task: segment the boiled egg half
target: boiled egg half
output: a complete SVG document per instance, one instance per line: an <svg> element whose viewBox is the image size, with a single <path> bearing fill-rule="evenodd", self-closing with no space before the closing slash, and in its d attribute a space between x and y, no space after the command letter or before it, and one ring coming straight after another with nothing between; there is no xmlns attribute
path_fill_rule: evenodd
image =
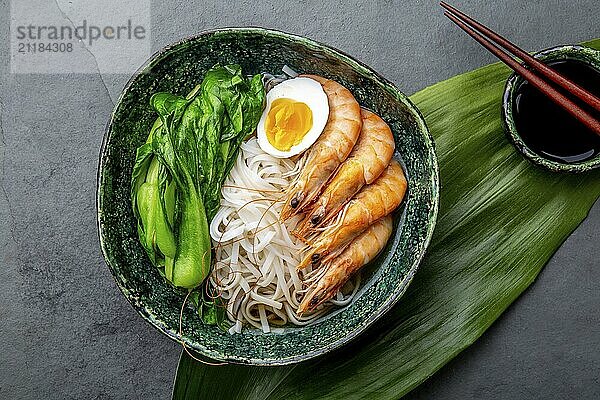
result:
<svg viewBox="0 0 600 400"><path fill-rule="evenodd" d="M327 122L329 114L328 99L320 83L312 79L304 77L298 77L281 82L266 94L266 106L257 127L257 136L260 147L267 153L279 158L288 158L306 150L316 141L323 131Z"/></svg>

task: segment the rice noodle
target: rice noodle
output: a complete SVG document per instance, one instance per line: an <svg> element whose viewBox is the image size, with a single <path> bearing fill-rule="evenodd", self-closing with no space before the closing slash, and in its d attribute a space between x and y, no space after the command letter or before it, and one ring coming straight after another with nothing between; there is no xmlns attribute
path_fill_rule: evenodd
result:
<svg viewBox="0 0 600 400"><path fill-rule="evenodd" d="M264 152L258 145L258 140L254 137L242 144L238 158L222 189L221 206L210 225L210 233L216 252L216 260L209 278L209 285L219 294L226 304L227 316L233 324L228 333L240 333L245 325L267 332L280 332L281 328L273 328L273 326L309 324L327 311L328 305L347 305L356 293L359 283L358 279L346 284L343 290L326 305L309 314L298 316L296 312L304 294L303 282L304 276L297 269L302 257L304 245L288 233L299 221L299 216L291 219L284 224L278 220L283 204L283 193L302 168L302 160L277 159ZM304 274L310 274L310 267Z"/></svg>

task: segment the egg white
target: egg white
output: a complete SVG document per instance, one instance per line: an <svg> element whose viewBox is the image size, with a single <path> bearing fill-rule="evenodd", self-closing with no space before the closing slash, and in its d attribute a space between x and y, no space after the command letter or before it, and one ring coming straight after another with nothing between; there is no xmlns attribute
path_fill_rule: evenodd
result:
<svg viewBox="0 0 600 400"><path fill-rule="evenodd" d="M266 105L257 127L257 133L258 143L262 150L271 155L277 158L287 158L299 154L309 148L318 138L323 131L328 119L329 113L328 99L320 83L312 79L303 77L293 78L280 83L268 92L266 96ZM308 106L312 113L313 124L310 130L306 133L301 142L296 145L291 147L289 151L282 151L272 146L267 137L265 127L266 120L273 101L280 98L287 98L304 103Z"/></svg>

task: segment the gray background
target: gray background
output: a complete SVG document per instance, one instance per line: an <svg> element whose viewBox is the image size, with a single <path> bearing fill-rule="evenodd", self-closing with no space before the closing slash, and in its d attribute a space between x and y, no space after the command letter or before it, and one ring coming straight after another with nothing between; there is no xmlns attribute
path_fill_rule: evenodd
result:
<svg viewBox="0 0 600 400"><path fill-rule="evenodd" d="M141 320L119 292L100 254L95 219L95 193L97 158L105 124L127 75L10 75L7 38L0 50L0 108L2 133L0 211L0 398L91 398L169 398L180 348ZM585 223L567 240L528 291L473 345L406 398L481 399L600 398L600 310L598 230L600 226L600 204L596 204ZM183 0L153 2L151 30L154 50L192 33L215 27L258 25L300 34L336 46L375 68L409 94L430 84L493 61L492 57L445 19L435 1L332 2L325 5L323 0L270 2L240 1L231 6L221 1L190 2ZM489 2L460 0L455 4L530 50L576 42L600 36L598 0L560 1L505 0ZM0 0L0 37L9 38L8 1Z"/></svg>

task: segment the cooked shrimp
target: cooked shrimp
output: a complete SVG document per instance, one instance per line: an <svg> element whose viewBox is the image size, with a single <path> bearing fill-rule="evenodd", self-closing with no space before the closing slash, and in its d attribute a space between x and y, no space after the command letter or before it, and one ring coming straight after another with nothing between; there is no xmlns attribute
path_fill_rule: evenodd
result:
<svg viewBox="0 0 600 400"><path fill-rule="evenodd" d="M365 109L361 109L362 129L357 141L349 156L341 165L322 193L318 198L301 224L294 233L298 237L304 238L307 233L323 225L342 209L345 204L366 184L372 184L385 169L391 160L395 146L393 135L388 125L377 115Z"/></svg>
<svg viewBox="0 0 600 400"><path fill-rule="evenodd" d="M377 220L391 213L401 203L407 187L407 183L399 162L393 159L384 171L373 184L365 186L360 191L344 208L331 226L325 228L308 251L298 268L304 268L311 264L316 265L320 263L326 263L339 255L350 242Z"/></svg>
<svg viewBox="0 0 600 400"><path fill-rule="evenodd" d="M303 210L308 204L312 202L341 163L346 159L356 142L362 126L360 107L355 99L348 89L336 82L319 76L309 75L302 75L320 82L327 96L329 104L329 114L328 121L318 140L314 143L308 151L305 166L294 183L289 188L287 192L287 199L281 213L281 219L287 219Z"/></svg>
<svg viewBox="0 0 600 400"><path fill-rule="evenodd" d="M297 311L299 315L313 310L321 304L333 297L353 274L373 259L385 246L392 232L392 217L389 215L378 220L350 243L340 255L327 264L319 267L325 272L318 280L310 286Z"/></svg>

